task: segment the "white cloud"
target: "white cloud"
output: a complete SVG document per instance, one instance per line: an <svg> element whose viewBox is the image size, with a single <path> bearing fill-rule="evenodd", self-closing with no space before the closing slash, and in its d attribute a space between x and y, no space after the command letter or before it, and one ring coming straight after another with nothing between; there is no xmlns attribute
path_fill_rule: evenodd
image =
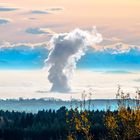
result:
<svg viewBox="0 0 140 140"><path fill-rule="evenodd" d="M22 43L12 44L8 42L2 42L0 45L0 49L5 49L5 48L9 49L7 48L11 49L20 48L21 50L25 48L24 47L31 49L36 49L34 48L42 47L47 48L48 44L48 42L36 43Z"/></svg>
<svg viewBox="0 0 140 140"><path fill-rule="evenodd" d="M65 9L61 7L52 7L50 8L49 8L46 10L54 12L63 11Z"/></svg>
<svg viewBox="0 0 140 140"><path fill-rule="evenodd" d="M43 35L52 35L57 34L55 32L50 29L46 28L28 28L27 30L26 28L26 33L32 34Z"/></svg>
<svg viewBox="0 0 140 140"><path fill-rule="evenodd" d="M6 7L0 7L0 12L7 12L14 11L18 10L18 8Z"/></svg>
<svg viewBox="0 0 140 140"><path fill-rule="evenodd" d="M121 43L117 43L108 45L101 45L101 44L91 47L96 51L107 52L111 54L115 54L128 53L132 50L136 50L136 51L140 50L140 46L133 45L127 44L120 42Z"/></svg>
<svg viewBox="0 0 140 140"><path fill-rule="evenodd" d="M52 14L46 10L33 10L29 13L34 14Z"/></svg>
<svg viewBox="0 0 140 140"><path fill-rule="evenodd" d="M65 9L61 7L53 7L43 10L33 10L28 13L35 14L50 14L62 11Z"/></svg>
<svg viewBox="0 0 140 140"><path fill-rule="evenodd" d="M0 25L4 25L10 23L10 20L6 19L0 19Z"/></svg>

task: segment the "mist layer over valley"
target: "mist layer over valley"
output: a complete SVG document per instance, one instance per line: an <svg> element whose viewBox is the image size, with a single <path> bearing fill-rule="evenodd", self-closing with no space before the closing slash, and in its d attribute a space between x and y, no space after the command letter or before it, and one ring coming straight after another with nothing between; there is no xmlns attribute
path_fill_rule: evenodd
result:
<svg viewBox="0 0 140 140"><path fill-rule="evenodd" d="M81 95L84 90L87 91L92 88L93 92L92 98L95 99L114 99L117 91L118 84L121 85L124 92L129 92L131 96L131 97L135 97L135 94L136 88L139 88L140 76L140 72L136 71L132 71L112 70L97 70L93 69L95 70L77 70L70 81L70 84L72 88L71 92L67 93L67 92L64 93L50 92L50 89L51 85L47 78L48 72L45 70L0 70L0 98L3 99L17 99L21 97L27 99L37 98L35 99L44 98L53 98L65 100L70 100L71 97L75 99L81 99Z"/></svg>

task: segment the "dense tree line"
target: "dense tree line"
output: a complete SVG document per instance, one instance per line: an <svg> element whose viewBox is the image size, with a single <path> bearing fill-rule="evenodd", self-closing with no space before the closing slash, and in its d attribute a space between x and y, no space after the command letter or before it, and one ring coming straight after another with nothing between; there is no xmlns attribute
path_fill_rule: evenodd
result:
<svg viewBox="0 0 140 140"><path fill-rule="evenodd" d="M46 110L40 111L36 114L30 113L20 112L16 112L12 111L12 112L0 110L0 139L9 140L27 140L25 139L30 140L30 139L37 140L66 140L67 138L68 132L69 127L66 121L66 112L68 111L65 107L61 107L60 109L56 111L52 110L44 111ZM97 111L91 111L90 114L90 120L92 123L91 130L95 137L97 139L102 136L103 137L106 133L106 131L103 120L103 117L105 113L104 111L100 111L100 113L97 109Z"/></svg>
<svg viewBox="0 0 140 140"><path fill-rule="evenodd" d="M54 110L40 111L36 114L23 112L16 112L12 111L12 112L0 110L0 139L5 140L66 140L69 132L70 126L68 125L70 125L67 121L68 117L73 117L71 116L67 116L67 114L72 115L74 110L69 110L64 107L61 107L60 109L56 111ZM87 111L88 113L88 118L90 122L90 133L94 136L94 140L102 140L108 137L108 131L105 125L104 118L104 116L109 112L104 111L100 111L96 110L97 111ZM80 140L84 139L83 138L83 137L80 133L78 134L77 132L78 137L76 137ZM117 111L114 111L113 114L117 114ZM111 138L108 139L111 140Z"/></svg>

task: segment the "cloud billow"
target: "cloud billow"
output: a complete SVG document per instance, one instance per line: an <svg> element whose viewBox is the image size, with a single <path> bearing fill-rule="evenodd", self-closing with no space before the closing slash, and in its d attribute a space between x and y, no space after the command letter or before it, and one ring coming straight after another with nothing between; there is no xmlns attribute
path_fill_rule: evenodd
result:
<svg viewBox="0 0 140 140"><path fill-rule="evenodd" d="M42 10L34 10L29 13L34 14L49 14L51 13L45 10L44 11Z"/></svg>
<svg viewBox="0 0 140 140"><path fill-rule="evenodd" d="M53 8L49 8L48 11L56 11L54 12L59 11L63 11L65 9L61 7L51 7Z"/></svg>
<svg viewBox="0 0 140 140"><path fill-rule="evenodd" d="M29 13L34 14L51 14L57 12L59 12L65 10L61 7L51 7L53 8L49 8L45 10L33 10Z"/></svg>
<svg viewBox="0 0 140 140"><path fill-rule="evenodd" d="M5 7L0 7L0 12L5 12L16 11L17 9L18 8Z"/></svg>
<svg viewBox="0 0 140 140"><path fill-rule="evenodd" d="M47 28L28 28L27 30L26 28L26 33L37 35L51 35L56 33L51 30Z"/></svg>
<svg viewBox="0 0 140 140"><path fill-rule="evenodd" d="M6 19L0 19L0 25L4 25L10 23L10 21Z"/></svg>
<svg viewBox="0 0 140 140"><path fill-rule="evenodd" d="M48 58L46 61L47 66L48 64L49 69L49 73L48 78L52 85L51 91L54 92L69 92L71 89L69 85L69 80L76 67L76 65L78 61L85 54L88 49L88 47L90 47L96 43L98 43L102 41L102 36L96 30L90 31L92 32L86 31L85 31L78 29L76 29L72 31L72 32L54 35L51 40L50 42L51 50L49 54Z"/></svg>

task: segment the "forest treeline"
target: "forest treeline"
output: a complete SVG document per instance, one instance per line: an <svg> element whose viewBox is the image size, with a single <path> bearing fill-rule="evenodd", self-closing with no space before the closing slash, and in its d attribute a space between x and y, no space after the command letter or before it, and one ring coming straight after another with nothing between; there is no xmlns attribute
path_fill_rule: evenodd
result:
<svg viewBox="0 0 140 140"><path fill-rule="evenodd" d="M115 139L114 137L111 137L110 132L107 126L105 125L105 116L106 116L110 117L106 114L110 114L114 115L118 113L118 111L114 111L112 112L108 110L109 111L88 111L80 112L78 110L78 115L82 116L85 112L89 115L83 117L84 121L83 128L81 127L83 126L77 126L77 124L79 125L83 120L78 119L78 118L80 118L75 116L76 110L69 110L64 107L61 107L60 109L56 111L52 110L44 111L46 110L40 111L36 114L30 113L20 112L16 112L12 111L12 112L0 110L0 139L3 140L60 140L75 139L74 137L68 138L70 132L70 135L75 135L77 140L83 140L88 138L84 137L84 131L83 133L81 129L86 129L89 124L90 128L88 133L92 134L93 137L89 139L98 140L104 140L104 139L108 140ZM138 132L139 135L136 135L135 140L137 140L140 138L140 132ZM114 126L114 120L110 119L112 125ZM131 108L127 108L127 111L131 112ZM77 117L77 122L74 121ZM123 129L119 131L123 132ZM86 123L86 121L87 117L88 119ZM72 122L71 121L70 123L71 119L73 119ZM77 123L78 121L79 120L79 123Z"/></svg>
<svg viewBox="0 0 140 140"><path fill-rule="evenodd" d="M58 140L66 140L68 135L69 129L69 124L66 122L68 110L64 107L61 107L60 109L56 111L53 110L45 111L46 110L40 111L36 114L21 112L17 112L11 111L13 112L5 111L0 110L0 139L9 140ZM91 132L94 136L94 139L99 139L103 138L107 136L107 130L104 124L104 119L103 121L104 115L107 113L104 111L100 111L96 110L98 111L90 111L89 114L89 118L92 125L91 126ZM71 110L69 110L70 114ZM116 111L113 112L116 113ZM79 138L80 140L80 135Z"/></svg>

